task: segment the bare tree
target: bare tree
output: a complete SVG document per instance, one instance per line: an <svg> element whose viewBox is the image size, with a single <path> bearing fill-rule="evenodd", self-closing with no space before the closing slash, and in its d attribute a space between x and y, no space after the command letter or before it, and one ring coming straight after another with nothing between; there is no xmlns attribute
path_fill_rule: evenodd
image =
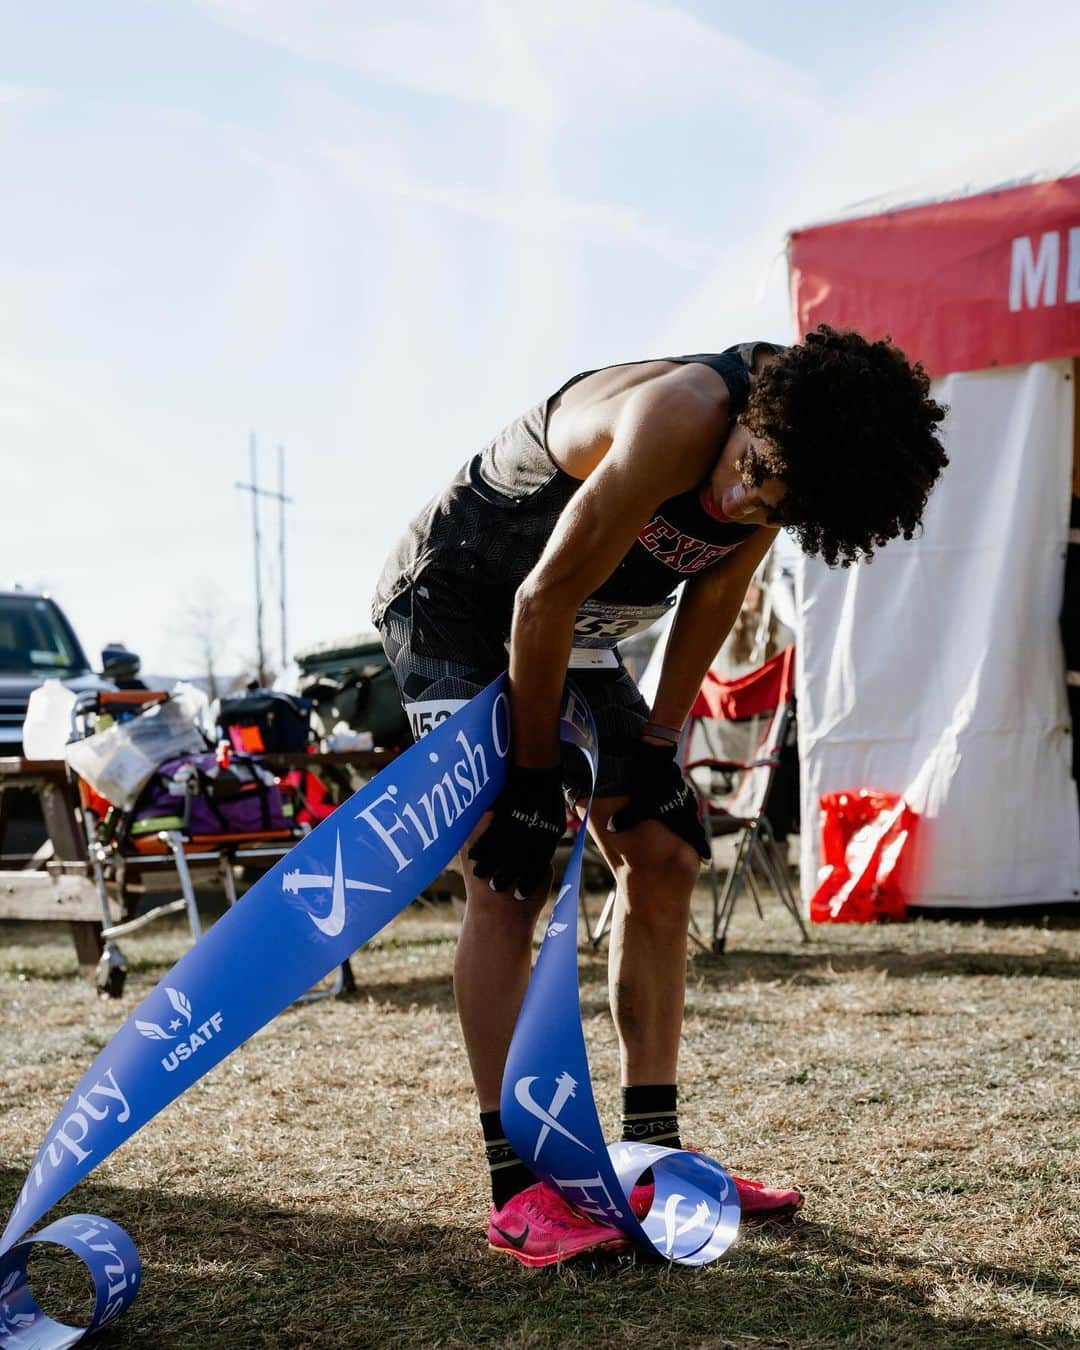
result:
<svg viewBox="0 0 1080 1350"><path fill-rule="evenodd" d="M225 691L221 688L222 667L232 635L233 619L222 603L220 593L208 586L203 586L186 607L181 627L186 640L186 655L194 665L197 676L204 680L209 697L213 700Z"/></svg>

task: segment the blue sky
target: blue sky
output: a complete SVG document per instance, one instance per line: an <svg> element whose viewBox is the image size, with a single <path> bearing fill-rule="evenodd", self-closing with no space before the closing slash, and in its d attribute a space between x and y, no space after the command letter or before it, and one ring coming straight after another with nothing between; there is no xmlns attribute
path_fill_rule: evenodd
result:
<svg viewBox="0 0 1080 1350"><path fill-rule="evenodd" d="M367 3L362 0L98 0L94 3L0 0L0 164L6 189L0 221L0 579L48 584L91 649L118 637L142 652L147 669L191 669L190 605L214 604L230 631L226 665L238 669L253 652L248 505L232 484L246 475L248 430L257 431L268 477L277 443L287 446L291 494L289 603L295 646L368 626L369 596L382 559L409 515L499 426L580 368L791 334L782 251L785 230L881 193L955 188L1080 162L1080 7L1067 3L729 3L586 0Z"/></svg>

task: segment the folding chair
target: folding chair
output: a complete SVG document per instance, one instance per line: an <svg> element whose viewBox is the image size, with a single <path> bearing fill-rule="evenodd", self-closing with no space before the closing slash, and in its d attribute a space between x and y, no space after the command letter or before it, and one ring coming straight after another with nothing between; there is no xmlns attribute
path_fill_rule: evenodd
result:
<svg viewBox="0 0 1080 1350"><path fill-rule="evenodd" d="M760 917L762 912L756 881L758 876L771 886L798 926L805 942L810 938L788 880L786 859L777 843L766 811L783 750L794 725L794 646L789 646L756 670L734 680L723 680L709 672L691 710L687 737L685 771L700 799L702 819L710 839L737 836L734 857L721 890L715 860L709 860L708 869L713 901L711 931L705 941L696 922L692 922L691 938L704 950L723 952L733 912L744 885L751 891ZM715 754L720 727L738 722L747 726L751 753L739 757ZM700 756L696 749L702 743L711 753Z"/></svg>

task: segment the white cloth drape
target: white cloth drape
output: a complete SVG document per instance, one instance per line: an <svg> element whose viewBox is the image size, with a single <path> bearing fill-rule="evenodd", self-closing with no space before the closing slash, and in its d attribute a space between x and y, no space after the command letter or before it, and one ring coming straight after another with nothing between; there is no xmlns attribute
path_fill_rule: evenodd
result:
<svg viewBox="0 0 1080 1350"><path fill-rule="evenodd" d="M817 560L801 559L797 572L800 640L797 691L803 782L802 870L804 897L817 885L821 793L864 786L902 792L921 816L922 905L979 908L1080 899L1080 842L1061 643L1058 630L1070 496L1073 404L1072 361L1057 361L946 377L935 384L934 396L951 407L943 435L951 460L931 498L921 537L891 543L868 565L830 570Z"/></svg>

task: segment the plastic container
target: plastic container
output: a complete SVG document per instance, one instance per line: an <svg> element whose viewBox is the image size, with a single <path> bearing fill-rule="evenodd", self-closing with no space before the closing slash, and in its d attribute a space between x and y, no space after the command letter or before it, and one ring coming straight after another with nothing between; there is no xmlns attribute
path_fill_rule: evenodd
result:
<svg viewBox="0 0 1080 1350"><path fill-rule="evenodd" d="M62 758L65 745L71 733L71 714L77 695L58 679L49 679L31 692L22 732L23 751L25 758L32 760L54 760Z"/></svg>
<svg viewBox="0 0 1080 1350"><path fill-rule="evenodd" d="M64 757L75 773L112 804L126 810L132 807L140 792L160 764L188 753L199 753L207 748L206 740L181 702L171 700L153 706L137 716L64 747Z"/></svg>

